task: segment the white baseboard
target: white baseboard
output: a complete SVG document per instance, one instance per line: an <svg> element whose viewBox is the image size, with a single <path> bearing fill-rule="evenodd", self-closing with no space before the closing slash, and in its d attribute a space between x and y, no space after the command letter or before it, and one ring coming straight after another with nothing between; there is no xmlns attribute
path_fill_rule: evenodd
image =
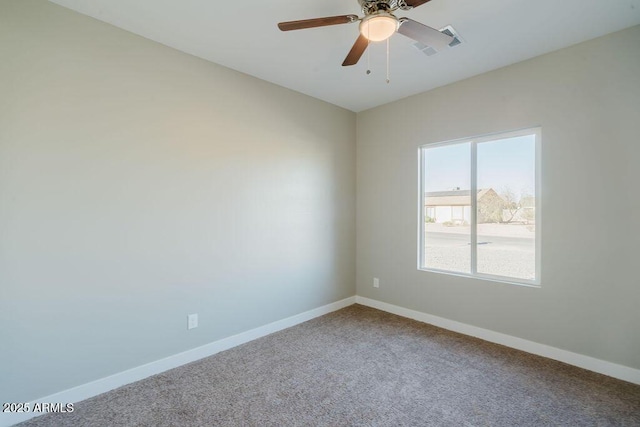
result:
<svg viewBox="0 0 640 427"><path fill-rule="evenodd" d="M94 381L29 402L30 407L33 408L35 403L75 403L120 387L212 355L273 333L296 325L354 304L356 300L354 296L271 323L230 337L140 366ZM40 415L40 413L0 413L0 427L10 426Z"/></svg>
<svg viewBox="0 0 640 427"><path fill-rule="evenodd" d="M440 317L420 312L383 302L359 296L356 296L356 303L415 320L474 337L559 361L585 369L640 385L640 370L553 347L470 325Z"/></svg>

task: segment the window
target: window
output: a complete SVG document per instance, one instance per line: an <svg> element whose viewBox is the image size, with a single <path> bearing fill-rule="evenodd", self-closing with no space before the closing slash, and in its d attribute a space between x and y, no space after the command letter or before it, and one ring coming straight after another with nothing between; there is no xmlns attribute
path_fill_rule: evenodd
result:
<svg viewBox="0 0 640 427"><path fill-rule="evenodd" d="M420 147L420 236L419 269L529 285L540 285L540 128L427 145Z"/></svg>

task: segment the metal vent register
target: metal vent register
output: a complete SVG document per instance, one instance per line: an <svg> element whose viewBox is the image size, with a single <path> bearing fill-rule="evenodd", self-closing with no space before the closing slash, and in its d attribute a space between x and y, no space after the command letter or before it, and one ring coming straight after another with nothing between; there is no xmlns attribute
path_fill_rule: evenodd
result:
<svg viewBox="0 0 640 427"><path fill-rule="evenodd" d="M450 36L454 38L452 42L449 44L449 48L455 47L463 43L463 39L461 38L453 27L449 25L439 30L442 33ZM432 47L419 42L414 42L413 46L428 56L432 56L439 52Z"/></svg>

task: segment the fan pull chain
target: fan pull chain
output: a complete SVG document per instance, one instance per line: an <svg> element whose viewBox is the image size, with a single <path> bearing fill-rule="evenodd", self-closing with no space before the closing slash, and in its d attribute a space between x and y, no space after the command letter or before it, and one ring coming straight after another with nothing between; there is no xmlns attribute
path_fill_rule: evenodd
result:
<svg viewBox="0 0 640 427"><path fill-rule="evenodd" d="M366 74L369 75L371 74L370 63L370 46L371 42L369 38L370 28L368 28L367 31L367 67Z"/></svg>
<svg viewBox="0 0 640 427"><path fill-rule="evenodd" d="M390 82L389 61L390 63L389 57L390 47L389 38L387 38L386 43L387 44L386 49L386 61L387 59L386 68L386 72L387 76L386 79L386 83L389 84Z"/></svg>

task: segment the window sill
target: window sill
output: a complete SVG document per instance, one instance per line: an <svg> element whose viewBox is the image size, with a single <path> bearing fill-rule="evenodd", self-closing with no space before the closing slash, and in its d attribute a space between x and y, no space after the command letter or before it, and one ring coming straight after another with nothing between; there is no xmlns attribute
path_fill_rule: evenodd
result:
<svg viewBox="0 0 640 427"><path fill-rule="evenodd" d="M541 288L539 281L519 280L495 276L480 274L470 274L459 272L454 272L442 270L419 267L418 270L424 272L440 274L446 275L480 280L503 284L514 285L532 288Z"/></svg>

